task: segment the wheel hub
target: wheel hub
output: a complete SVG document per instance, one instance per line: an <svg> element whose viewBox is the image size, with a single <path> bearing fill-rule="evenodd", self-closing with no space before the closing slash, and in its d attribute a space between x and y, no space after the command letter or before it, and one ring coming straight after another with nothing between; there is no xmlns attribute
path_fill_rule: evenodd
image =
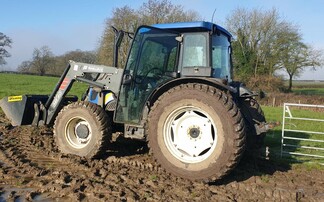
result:
<svg viewBox="0 0 324 202"><path fill-rule="evenodd" d="M89 131L90 133L88 126L86 125L81 122L82 123L78 123L75 129L75 132L78 137L78 138L85 139L89 136Z"/></svg>
<svg viewBox="0 0 324 202"><path fill-rule="evenodd" d="M200 131L199 127L195 126L194 126L188 129L188 135L192 138L198 138L199 137L201 132Z"/></svg>

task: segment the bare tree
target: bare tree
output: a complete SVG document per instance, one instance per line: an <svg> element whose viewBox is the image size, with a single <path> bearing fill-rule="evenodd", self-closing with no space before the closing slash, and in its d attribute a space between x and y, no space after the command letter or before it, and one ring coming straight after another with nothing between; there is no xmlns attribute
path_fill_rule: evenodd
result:
<svg viewBox="0 0 324 202"><path fill-rule="evenodd" d="M282 42L280 50L280 54L281 68L288 74L289 78L289 85L287 91L291 93L292 87L292 81L294 77L299 77L302 72L306 69L314 69L324 64L322 59L323 55L320 50L316 50L312 47L305 44L300 40L300 36L292 34L288 37Z"/></svg>
<svg viewBox="0 0 324 202"><path fill-rule="evenodd" d="M140 7L139 12L141 16L141 20L142 24L145 24L149 25L154 24L171 22L190 21L195 20L200 18L197 12L191 11L185 11L182 5L175 5L170 2L171 1L165 0L160 0L162 1L154 0L148 0L147 3L142 3L144 4Z"/></svg>
<svg viewBox="0 0 324 202"><path fill-rule="evenodd" d="M77 62L82 62L92 64L96 63L97 59L97 54L93 51L83 51L79 50L71 51L59 56L54 56L53 54L47 46L44 46L39 49L35 49L33 53L33 58L30 60L24 61L19 65L17 70L22 73L36 73L41 75L48 74L57 75L61 75L67 66L69 62L69 60L73 60Z"/></svg>
<svg viewBox="0 0 324 202"><path fill-rule="evenodd" d="M17 71L23 73L30 73L32 68L32 62L30 61L24 61L18 66Z"/></svg>
<svg viewBox="0 0 324 202"><path fill-rule="evenodd" d="M112 26L116 27L118 30L122 30L130 32L134 32L139 25L139 17L136 11L127 6L120 8L115 8L112 14L112 18L106 20L106 26L103 34L101 39L100 46L98 50L98 62L101 64L112 65L113 61L113 53L114 37L114 33L111 27ZM128 51L131 41L131 39L125 36L124 39L119 50L119 62L118 67L124 67L127 58Z"/></svg>
<svg viewBox="0 0 324 202"><path fill-rule="evenodd" d="M53 54L48 46L43 46L40 48L35 48L33 53L32 66L32 70L42 76L50 69L53 64Z"/></svg>
<svg viewBox="0 0 324 202"><path fill-rule="evenodd" d="M6 64L6 62L4 58L6 57L10 57L11 56L9 52L6 49L6 47L11 47L12 41L9 37L4 34L0 32L0 65L2 65Z"/></svg>
<svg viewBox="0 0 324 202"><path fill-rule="evenodd" d="M130 32L135 32L138 26L143 25L150 25L158 23L173 22L198 20L200 17L196 12L192 11L185 11L182 6L178 5L174 5L168 0L150 0L145 3L137 10L135 10L127 6L122 7L114 9L111 18L107 19L106 23L106 27L100 42L100 46L98 50L98 60L100 64L111 65L113 56L114 33L111 28L111 26L115 26L117 29L121 29ZM124 67L127 59L127 56L131 41L131 39L125 36L119 51L119 67Z"/></svg>
<svg viewBox="0 0 324 202"><path fill-rule="evenodd" d="M57 75L61 75L67 66L69 62L69 60L73 60L73 61L86 63L93 64L97 62L97 56L96 52L92 51L86 51L76 50L74 51L70 51L64 54L59 56L55 56L53 59L53 65L51 65L51 67L48 71L49 74Z"/></svg>
<svg viewBox="0 0 324 202"><path fill-rule="evenodd" d="M315 67L321 64L320 59L321 55L319 51L316 51L302 42L302 38L298 26L281 19L276 10L264 11L255 9L251 11L239 8L233 11L231 16L227 18L227 26L230 32L234 34L233 46L234 70L236 74L239 78L247 83L251 82L252 87L266 87L273 86L273 80L276 80L274 73L279 69L283 69L288 73L290 82L289 89L291 91L292 78L297 76L307 67ZM267 77L267 83L264 81Z"/></svg>
<svg viewBox="0 0 324 202"><path fill-rule="evenodd" d="M232 12L231 16L227 18L227 26L229 30L235 37L233 44L234 50L235 63L236 73L243 74L243 77L255 76L255 77L261 74L265 74L272 75L275 70L274 67L277 52L272 47L277 37L277 33L285 23L280 20L278 13L275 8L270 11L264 11L255 9L250 11L242 8L238 8Z"/></svg>

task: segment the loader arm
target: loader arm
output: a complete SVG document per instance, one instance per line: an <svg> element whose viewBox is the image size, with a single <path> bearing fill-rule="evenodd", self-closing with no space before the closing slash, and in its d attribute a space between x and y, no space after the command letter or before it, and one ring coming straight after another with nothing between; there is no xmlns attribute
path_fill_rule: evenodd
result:
<svg viewBox="0 0 324 202"><path fill-rule="evenodd" d="M44 106L47 112L45 124L51 124L60 110L63 103L64 99L75 81L83 82L88 84L91 86L96 87L102 90L109 90L117 94L118 94L120 84L123 72L123 70L115 67L111 67L100 65L96 65L83 63L79 63L72 61L70 61L68 66L62 75L54 90ZM97 74L96 78L90 79L86 76L90 74ZM101 79L99 81L99 74Z"/></svg>
<svg viewBox="0 0 324 202"><path fill-rule="evenodd" d="M50 96L44 95L29 95L17 96L20 98L13 101L12 96L3 98L0 102L0 105L6 115L11 121L12 125L48 125L53 123L58 113L66 105L79 99L75 96L67 96L68 93L75 81L86 83L100 91L107 90L111 91L116 95L118 95L119 87L122 79L123 69L119 69L115 67L82 63L78 63L73 61L69 61L69 64L61 76Z"/></svg>
<svg viewBox="0 0 324 202"><path fill-rule="evenodd" d="M118 49L125 34L132 39L132 33L121 30L117 30L116 28L112 27L115 33L113 67L73 62L75 61L70 61L67 67L60 78L56 86L50 96L46 95L23 95L6 97L0 100L0 106L8 118L10 119L13 126L22 125L48 125L53 123L56 117L56 116L63 106L78 100L77 96L66 96L75 81L78 81L86 83L95 88L99 91L99 93L105 90L112 92L115 96L118 95L123 73L123 69L119 69L116 67L118 63ZM109 108L110 112L115 109L111 109L116 105L112 105Z"/></svg>

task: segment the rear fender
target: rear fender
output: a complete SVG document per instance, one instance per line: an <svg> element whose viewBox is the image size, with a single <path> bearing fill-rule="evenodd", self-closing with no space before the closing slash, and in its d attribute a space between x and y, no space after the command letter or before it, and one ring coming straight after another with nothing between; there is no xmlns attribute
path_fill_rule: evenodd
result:
<svg viewBox="0 0 324 202"><path fill-rule="evenodd" d="M181 84L190 83L195 83L204 84L215 87L225 92L229 92L234 94L238 92L237 91L236 89L228 85L226 85L224 81L220 79L210 78L203 78L191 77L187 77L185 78L181 78L172 80L160 86L154 90L148 98L147 103L148 101L150 108L158 98L159 97L165 92L172 88Z"/></svg>
<svg viewBox="0 0 324 202"><path fill-rule="evenodd" d="M209 85L221 90L224 92L228 92L232 94L236 94L237 90L234 88L228 85L226 85L224 81L220 79L210 78L206 78L200 77L202 78L194 77L186 77L184 78L180 78L169 81L160 86L154 90L148 98L146 102L146 105L143 110L142 117L142 126L145 123L149 112L155 101L164 93L170 89L174 87L182 84L191 83L197 83Z"/></svg>

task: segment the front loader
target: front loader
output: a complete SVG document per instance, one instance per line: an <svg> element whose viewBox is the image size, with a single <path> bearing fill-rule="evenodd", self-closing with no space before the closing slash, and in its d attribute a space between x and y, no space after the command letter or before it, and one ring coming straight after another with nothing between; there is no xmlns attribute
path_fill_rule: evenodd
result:
<svg viewBox="0 0 324 202"><path fill-rule="evenodd" d="M97 157L107 150L113 132L120 129L125 137L147 141L154 157L161 166L174 175L193 180L216 180L222 178L237 165L246 148L248 152L260 146L267 130L267 125L262 110L254 98L255 94L250 91L239 82L232 81L231 44L231 34L220 26L209 22L187 22L183 23L158 24L150 26L140 26L135 33L125 68L117 68L118 50L123 36L131 33L113 28L115 33L114 62L114 67L81 63L70 61L54 90L50 96L40 96L30 95L5 97L1 100L0 104L7 117L11 120L13 125L53 125L55 141L61 152L90 158ZM79 99L73 96L66 96L75 81L83 82L90 85L86 93Z"/></svg>

